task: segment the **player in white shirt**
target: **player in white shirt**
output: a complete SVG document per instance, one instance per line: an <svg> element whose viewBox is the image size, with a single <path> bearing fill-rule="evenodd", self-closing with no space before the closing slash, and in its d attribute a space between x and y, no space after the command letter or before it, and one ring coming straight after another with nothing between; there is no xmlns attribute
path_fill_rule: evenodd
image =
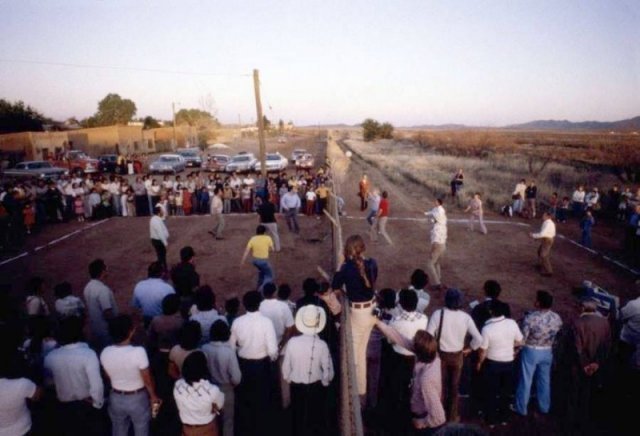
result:
<svg viewBox="0 0 640 436"><path fill-rule="evenodd" d="M556 234L556 227L552 216L549 212L545 212L542 217L543 221L541 229L538 233L530 233L530 236L534 239L539 239L541 243L538 250L538 255L541 265L541 275L546 276L550 276L554 273L550 261L551 249L553 245Z"/></svg>
<svg viewBox="0 0 640 436"><path fill-rule="evenodd" d="M439 198L435 200L435 207L424 214L432 221L433 225L430 234L430 241L431 245L430 252L430 257L428 263L428 272L433 286L438 287L441 285L441 260L446 250L447 232L447 219L446 212L443 206L443 200Z"/></svg>

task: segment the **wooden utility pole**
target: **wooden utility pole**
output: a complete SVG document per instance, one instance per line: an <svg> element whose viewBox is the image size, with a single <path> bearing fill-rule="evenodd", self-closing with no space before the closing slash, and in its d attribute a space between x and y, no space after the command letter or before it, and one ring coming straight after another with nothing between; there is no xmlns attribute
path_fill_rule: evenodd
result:
<svg viewBox="0 0 640 436"><path fill-rule="evenodd" d="M174 152L177 147L177 143L176 124L175 105L175 102L172 102L172 106L173 126L173 145L172 150L173 148Z"/></svg>
<svg viewBox="0 0 640 436"><path fill-rule="evenodd" d="M262 110L261 100L260 96L259 73L258 69L254 69L253 73L255 97L258 122L259 146L259 157L261 165L261 172L262 176L265 181L267 176L266 159L266 151L264 127L264 120Z"/></svg>

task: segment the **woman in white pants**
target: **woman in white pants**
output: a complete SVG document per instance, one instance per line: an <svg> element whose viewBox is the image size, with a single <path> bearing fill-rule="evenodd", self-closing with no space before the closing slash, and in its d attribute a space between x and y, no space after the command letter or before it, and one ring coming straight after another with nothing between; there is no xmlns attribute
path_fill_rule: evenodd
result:
<svg viewBox="0 0 640 436"><path fill-rule="evenodd" d="M340 269L334 276L332 286L334 290L345 290L349 303L351 319L351 331L353 343L356 374L359 395L364 396L366 392L366 351L371 331L376 322L376 317L372 314L375 307L374 288L378 271L377 262L373 259L364 257L365 245L363 238L359 235L352 235L345 241L344 254L345 260Z"/></svg>

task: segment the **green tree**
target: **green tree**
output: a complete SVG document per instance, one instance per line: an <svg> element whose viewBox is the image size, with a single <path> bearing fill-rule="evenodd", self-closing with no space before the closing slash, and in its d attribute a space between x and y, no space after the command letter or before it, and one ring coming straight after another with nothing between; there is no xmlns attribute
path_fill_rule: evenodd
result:
<svg viewBox="0 0 640 436"><path fill-rule="evenodd" d="M142 120L143 122L143 129L147 129L156 128L160 127L160 123L156 119L151 116L147 116Z"/></svg>
<svg viewBox="0 0 640 436"><path fill-rule="evenodd" d="M364 120L364 121L361 125L363 129L363 136L364 140L368 142L373 140L377 138L379 134L380 129L380 125L378 121L373 119L369 118Z"/></svg>
<svg viewBox="0 0 640 436"><path fill-rule="evenodd" d="M180 109L176 114L176 125L186 124L193 127L203 128L202 127L208 128L219 127L219 122L210 112L198 109L184 109Z"/></svg>
<svg viewBox="0 0 640 436"><path fill-rule="evenodd" d="M0 133L7 133L27 131L43 131L43 125L46 120L44 116L31 107L20 101L13 103L0 98Z"/></svg>
<svg viewBox="0 0 640 436"><path fill-rule="evenodd" d="M105 126L117 124L126 124L131 121L137 110L134 102L129 99L122 99L118 94L110 93L98 103L98 111L92 116L82 121L88 127L101 126Z"/></svg>
<svg viewBox="0 0 640 436"><path fill-rule="evenodd" d="M393 137L394 126L390 123L389 122L385 122L380 126L379 131L379 137L383 139L392 139Z"/></svg>

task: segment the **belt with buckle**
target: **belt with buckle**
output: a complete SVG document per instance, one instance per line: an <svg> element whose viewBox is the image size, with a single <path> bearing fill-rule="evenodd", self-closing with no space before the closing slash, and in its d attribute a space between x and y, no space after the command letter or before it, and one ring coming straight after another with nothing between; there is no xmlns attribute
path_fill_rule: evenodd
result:
<svg viewBox="0 0 640 436"><path fill-rule="evenodd" d="M372 307L374 303L373 300L369 300L371 301L363 302L350 302L350 306L353 308L358 309L363 309L367 308Z"/></svg>

